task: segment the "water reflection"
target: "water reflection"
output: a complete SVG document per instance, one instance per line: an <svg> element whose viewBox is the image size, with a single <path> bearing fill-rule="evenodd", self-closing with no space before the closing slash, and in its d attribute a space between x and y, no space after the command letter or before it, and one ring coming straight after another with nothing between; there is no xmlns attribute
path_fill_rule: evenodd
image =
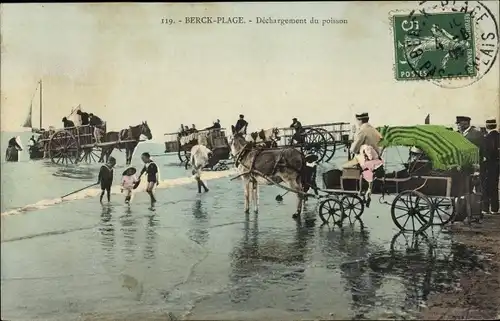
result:
<svg viewBox="0 0 500 321"><path fill-rule="evenodd" d="M126 207L125 213L126 214L120 217L121 226L121 230L123 234L124 241L124 245L123 247L125 259L128 262L133 262L135 257L136 241L135 241L137 230L137 220L132 214L130 207Z"/></svg>
<svg viewBox="0 0 500 321"><path fill-rule="evenodd" d="M156 258L157 244L157 237L156 228L159 222L156 215L151 215L147 217L146 228L146 238L143 255L144 259L152 260Z"/></svg>
<svg viewBox="0 0 500 321"><path fill-rule="evenodd" d="M232 286L229 294L231 302L244 306L248 304L271 308L279 308L279 304L285 309L291 311L304 311L309 310L309 305L304 276L306 261L311 252L308 242L314 234L314 221L303 225L299 220L292 236L293 240L290 244L285 241L290 235L281 235L259 230L258 215L253 214L253 220L250 220L250 214L246 214L243 229L243 237L231 254L231 269L229 277ZM274 293L285 292L284 301L280 302ZM270 292L272 296L263 295L263 291Z"/></svg>
<svg viewBox="0 0 500 321"><path fill-rule="evenodd" d="M191 227L188 231L189 239L201 245L205 245L209 239L208 224L209 223L206 209L203 206L201 199L197 199L193 204L192 210L193 218L191 222Z"/></svg>
<svg viewBox="0 0 500 321"><path fill-rule="evenodd" d="M430 293L454 290L460 276L465 272L477 269L485 269L484 257L475 250L458 243L451 243L449 255L440 255L436 250L435 243L424 233L413 234L399 232L392 239L389 251L383 251L373 254L369 259L369 267L382 277L397 276L404 288L405 296L400 304L399 309L416 314L422 302L426 301Z"/></svg>
<svg viewBox="0 0 500 321"><path fill-rule="evenodd" d="M114 255L115 241L115 232L114 223L112 220L112 216L113 208L110 206L103 206L102 208L100 224L98 229L100 233L101 237L101 244L104 254L105 258L110 261L111 265L113 265L115 259Z"/></svg>
<svg viewBox="0 0 500 321"><path fill-rule="evenodd" d="M91 180L95 179L96 173L96 168L91 167L87 166L75 165L69 165L67 166L56 166L54 167L56 171L52 174L53 176L73 179L84 180ZM52 167L53 164L49 163L46 167Z"/></svg>

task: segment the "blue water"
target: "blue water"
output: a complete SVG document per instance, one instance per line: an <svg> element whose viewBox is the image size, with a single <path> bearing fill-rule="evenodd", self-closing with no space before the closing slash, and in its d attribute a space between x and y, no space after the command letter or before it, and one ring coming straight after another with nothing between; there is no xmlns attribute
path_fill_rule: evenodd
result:
<svg viewBox="0 0 500 321"><path fill-rule="evenodd" d="M242 185L240 180L229 181L235 174L234 170L204 173L210 192L198 195L196 185L189 172L179 165L176 155L154 157L160 168L162 181L155 193L158 200L155 213L149 210L149 198L140 186L130 207L125 206L118 188L114 187L111 204L99 205L97 188L86 190L61 201L60 196L95 182L100 165L56 166L44 161L30 161L24 152L19 163L6 163L2 153L1 234L2 319L13 320L109 320L116 319L145 320L165 317L169 312L180 318L262 319L332 318L343 319L361 315L369 318L414 316L421 302L419 298L408 301L407 296L421 286L401 273L376 274L357 264L373 253L387 250L397 230L391 221L388 207L375 201L362 217L366 228L362 233L358 224L341 232L337 229L299 224L291 219L295 206L295 196L286 194L283 203L277 203L274 196L283 192L275 187L261 187L259 214L244 215ZM139 156L144 150L156 155L164 152L161 144L141 143L134 156L132 165L141 166ZM124 165L124 155L117 151L114 155L119 163L114 177L117 185ZM317 217L317 202L311 199L303 216L310 218ZM345 161L345 155L341 149L334 160L338 165ZM8 139L16 133L2 134L2 150ZM23 144L27 144L30 133L22 133Z"/></svg>

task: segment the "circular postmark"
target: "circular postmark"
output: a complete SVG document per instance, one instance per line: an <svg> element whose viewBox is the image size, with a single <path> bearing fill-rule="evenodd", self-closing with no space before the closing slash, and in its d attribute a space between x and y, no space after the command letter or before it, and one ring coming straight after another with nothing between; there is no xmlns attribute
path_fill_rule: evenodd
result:
<svg viewBox="0 0 500 321"><path fill-rule="evenodd" d="M401 22L400 29L404 34L401 38L403 59L416 79L429 80L438 85L445 88L461 88L469 86L478 81L492 69L496 62L500 43L498 25L494 15L488 7L479 1L419 1L419 6L408 14Z"/></svg>

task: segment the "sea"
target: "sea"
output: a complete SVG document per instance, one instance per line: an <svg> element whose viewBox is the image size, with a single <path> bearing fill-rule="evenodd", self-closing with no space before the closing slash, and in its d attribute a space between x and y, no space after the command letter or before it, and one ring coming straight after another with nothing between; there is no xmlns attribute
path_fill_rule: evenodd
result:
<svg viewBox="0 0 500 321"><path fill-rule="evenodd" d="M25 147L32 133L12 133L1 132L1 320L155 320L163 318L178 319L225 319L229 320L284 319L416 318L428 295L427 284L447 271L433 270L434 276L426 279L421 265L427 261L419 256L416 269L409 263L397 264L392 261L395 247L414 242L413 236L402 236L391 220L389 207L377 197L365 211L361 221L355 221L342 229L332 226L321 226L318 216L319 201L308 200L302 220L292 220L297 198L289 192L280 203L275 199L285 191L273 186L260 187L259 213L243 214L243 187L240 179L230 180L237 174L235 169L202 173L210 192L199 194L191 172L180 165L177 155L165 155L162 143L140 143L131 164L141 169L140 153L148 151L159 166L161 182L155 191L157 202L155 211L149 210L149 199L142 184L135 192L130 206L126 206L118 185L125 166L125 155L116 149L113 155L117 161L110 203L99 204L100 189L91 187L64 198L62 196L95 183L100 164L55 165L43 160L30 161L26 149L21 152L19 162L5 162L5 149L10 138L19 134ZM330 163L320 165L320 172L342 165L347 156L340 147ZM407 156L407 151L395 149L388 163L396 169ZM450 237L433 230L433 240L449 251ZM378 264L392 262L392 266L378 269L369 260L376 256ZM454 286L455 281L441 282L446 286ZM392 195L383 200L391 202Z"/></svg>

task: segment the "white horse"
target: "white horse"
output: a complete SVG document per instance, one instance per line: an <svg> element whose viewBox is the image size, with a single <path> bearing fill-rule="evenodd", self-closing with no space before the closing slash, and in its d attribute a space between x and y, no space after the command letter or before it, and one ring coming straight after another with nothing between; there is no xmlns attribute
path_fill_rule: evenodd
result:
<svg viewBox="0 0 500 321"><path fill-rule="evenodd" d="M261 129L260 131L249 133L245 138L246 141L251 142L258 146L262 146L270 148L271 147L277 147L277 143L281 138L279 135L279 129L275 127L265 130Z"/></svg>
<svg viewBox="0 0 500 321"><path fill-rule="evenodd" d="M210 149L203 145L198 144L198 145L193 146L191 150L191 154L189 163L186 163L185 168L187 169L190 163L192 167L192 173L197 182L198 188L198 193L201 193L201 188L203 187L205 192L208 192L209 190L201 179L201 175L203 168L209 163L209 159L212 155L212 151Z"/></svg>

